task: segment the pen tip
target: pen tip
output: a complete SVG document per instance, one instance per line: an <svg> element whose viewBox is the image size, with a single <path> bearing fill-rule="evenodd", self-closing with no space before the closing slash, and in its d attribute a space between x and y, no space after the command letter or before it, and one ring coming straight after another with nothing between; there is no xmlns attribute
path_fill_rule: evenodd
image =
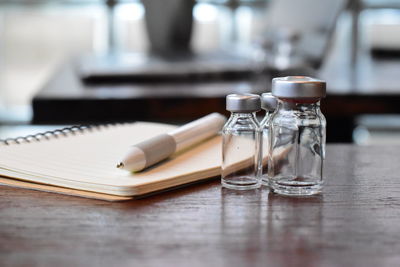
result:
<svg viewBox="0 0 400 267"><path fill-rule="evenodd" d="M124 166L125 165L121 162L119 163L118 163L116 167L119 168L123 168Z"/></svg>

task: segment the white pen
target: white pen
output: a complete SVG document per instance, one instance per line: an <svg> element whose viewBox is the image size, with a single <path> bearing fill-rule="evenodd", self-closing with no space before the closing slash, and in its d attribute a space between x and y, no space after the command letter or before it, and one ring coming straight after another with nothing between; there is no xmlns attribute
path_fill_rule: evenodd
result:
<svg viewBox="0 0 400 267"><path fill-rule="evenodd" d="M213 113L182 126L170 132L156 136L150 139L131 146L128 152L117 165L118 168L130 171L140 171L156 163L157 163L173 154L191 146L217 134L222 128L226 121L226 117L218 113Z"/></svg>

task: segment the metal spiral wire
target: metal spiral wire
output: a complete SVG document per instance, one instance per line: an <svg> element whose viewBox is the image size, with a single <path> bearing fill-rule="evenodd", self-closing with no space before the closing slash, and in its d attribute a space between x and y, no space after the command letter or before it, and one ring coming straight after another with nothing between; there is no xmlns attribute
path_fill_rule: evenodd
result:
<svg viewBox="0 0 400 267"><path fill-rule="evenodd" d="M67 127L50 131L47 131L31 135L21 136L14 138L0 139L0 144L7 145L27 143L35 142L39 142L43 140L48 140L52 138L55 138L66 137L70 135L75 135L78 133L82 133L86 131L90 131L97 128L100 128L100 125L79 125L75 126Z"/></svg>

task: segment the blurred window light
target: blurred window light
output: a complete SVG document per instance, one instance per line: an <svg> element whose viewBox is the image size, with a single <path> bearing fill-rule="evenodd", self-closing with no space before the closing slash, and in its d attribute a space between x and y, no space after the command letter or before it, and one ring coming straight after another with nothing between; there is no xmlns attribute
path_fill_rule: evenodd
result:
<svg viewBox="0 0 400 267"><path fill-rule="evenodd" d="M145 12L144 8L142 4L137 2L138 3L127 3L121 4L116 6L115 13L117 18L121 20L128 21L135 21L143 19Z"/></svg>
<svg viewBox="0 0 400 267"><path fill-rule="evenodd" d="M384 24L399 24L400 22L400 10L396 9L381 9L379 10L369 10L363 11L362 15L364 20L366 24L377 24L375 23Z"/></svg>
<svg viewBox="0 0 400 267"><path fill-rule="evenodd" d="M360 145L364 145L369 144L370 140L370 133L368 129L364 126L359 126L355 128L353 132L353 140L355 144Z"/></svg>
<svg viewBox="0 0 400 267"><path fill-rule="evenodd" d="M252 36L252 32L254 28L253 26L254 16L254 11L251 7L243 6L244 7L240 7L237 9L236 20L236 26L237 36L238 40L239 40L244 43L249 43L253 40L251 40Z"/></svg>
<svg viewBox="0 0 400 267"><path fill-rule="evenodd" d="M216 6L210 4L204 3L200 3L196 5L195 6L193 12L194 19L201 22L212 22L216 20L218 16L218 11Z"/></svg>
<svg viewBox="0 0 400 267"><path fill-rule="evenodd" d="M386 114L382 115L372 114L368 114L366 115L362 115L357 118L355 122L357 126L354 130L353 135L353 139L355 144L361 145L392 144L400 144L400 116L397 114Z"/></svg>

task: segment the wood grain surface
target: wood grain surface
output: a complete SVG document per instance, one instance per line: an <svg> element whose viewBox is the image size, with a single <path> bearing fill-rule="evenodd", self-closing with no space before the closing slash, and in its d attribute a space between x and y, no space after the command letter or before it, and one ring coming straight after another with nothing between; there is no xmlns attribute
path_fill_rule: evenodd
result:
<svg viewBox="0 0 400 267"><path fill-rule="evenodd" d="M239 192L222 189L217 180L138 200L114 203L6 187L0 187L0 266L209 266L400 266L400 174L399 169L400 147L360 147L348 145L328 146L326 170L326 186L322 195L305 198L287 198L270 193L267 189Z"/></svg>

